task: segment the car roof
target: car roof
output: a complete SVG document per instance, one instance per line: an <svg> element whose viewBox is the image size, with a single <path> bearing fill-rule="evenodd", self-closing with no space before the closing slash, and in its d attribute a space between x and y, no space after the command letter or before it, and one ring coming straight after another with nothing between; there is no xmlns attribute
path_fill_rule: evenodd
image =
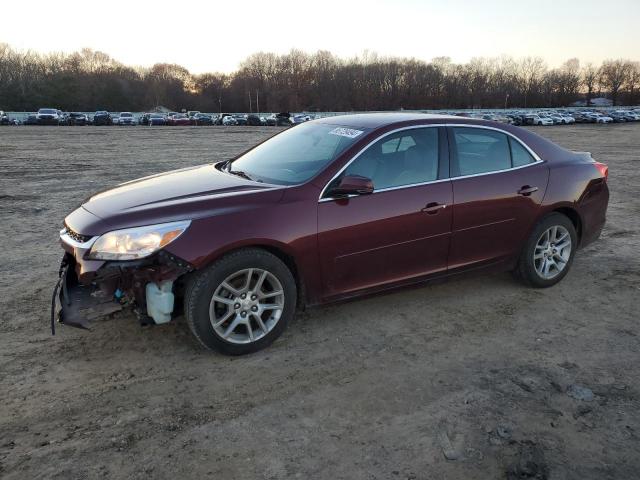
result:
<svg viewBox="0 0 640 480"><path fill-rule="evenodd" d="M371 129L383 127L398 123L416 121L428 121L424 123L436 123L461 118L453 115L427 114L422 113L389 112L391 113L374 113L358 114L342 115L331 117L325 117L314 121L320 123L330 124Z"/></svg>
<svg viewBox="0 0 640 480"><path fill-rule="evenodd" d="M383 113L355 114L321 118L307 123L317 123L368 130L372 138L381 130L386 130L423 125L453 125L462 127L473 126L489 128L505 132L514 136L523 142L541 158L552 161L556 158L564 158L571 154L565 149L544 138L532 131L515 126L482 119L449 115L399 112L395 113Z"/></svg>

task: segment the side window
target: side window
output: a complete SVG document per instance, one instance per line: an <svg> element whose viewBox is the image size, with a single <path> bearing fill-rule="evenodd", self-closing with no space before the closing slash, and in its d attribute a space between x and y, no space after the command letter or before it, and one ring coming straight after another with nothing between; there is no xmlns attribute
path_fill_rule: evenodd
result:
<svg viewBox="0 0 640 480"><path fill-rule="evenodd" d="M511 149L512 161L513 167L523 166L535 162L535 160L532 156L522 144L518 141L512 138L509 138L509 141Z"/></svg>
<svg viewBox="0 0 640 480"><path fill-rule="evenodd" d="M502 133L486 129L455 127L453 129L457 154L457 162L454 162L454 176L463 176L502 170L511 168L511 155L507 135Z"/></svg>
<svg viewBox="0 0 640 480"><path fill-rule="evenodd" d="M372 179L375 190L427 182L438 179L438 159L439 155L438 134L438 128L434 127L403 130L385 137L372 145L347 167L342 175L359 175Z"/></svg>

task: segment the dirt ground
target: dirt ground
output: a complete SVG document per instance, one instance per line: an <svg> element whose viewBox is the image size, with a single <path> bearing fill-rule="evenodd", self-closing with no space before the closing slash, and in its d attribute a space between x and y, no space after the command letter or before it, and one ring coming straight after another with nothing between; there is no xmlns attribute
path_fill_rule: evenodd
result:
<svg viewBox="0 0 640 480"><path fill-rule="evenodd" d="M0 216L2 247L0 251L0 478L91 479L95 478L330 479L631 479L640 477L640 258L640 124L606 126L590 125L540 128L536 131L569 148L593 153L594 157L609 164L611 197L606 228L600 241L579 252L569 276L550 290L527 289L504 274L461 279L308 311L297 318L279 341L261 353L233 359L200 349L182 318L165 326L140 327L132 313L96 324L90 333L62 326L54 338L48 331L50 296L61 255L57 237L63 217L92 192L143 175L226 158L276 131L272 128L24 127L0 128Z"/></svg>

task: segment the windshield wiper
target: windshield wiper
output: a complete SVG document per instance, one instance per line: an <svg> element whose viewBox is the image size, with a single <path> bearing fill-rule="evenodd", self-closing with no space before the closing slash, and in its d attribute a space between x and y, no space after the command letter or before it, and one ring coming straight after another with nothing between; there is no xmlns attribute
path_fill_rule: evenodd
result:
<svg viewBox="0 0 640 480"><path fill-rule="evenodd" d="M260 183L264 183L264 180L254 178L245 172L240 170L232 170L231 165L232 167L232 160L227 160L221 165L220 169L228 173L241 177L250 181L258 182Z"/></svg>
<svg viewBox="0 0 640 480"><path fill-rule="evenodd" d="M230 166L228 169L227 167L227 172L232 174L246 179L252 181L256 181L246 173L244 171L238 170L231 170Z"/></svg>

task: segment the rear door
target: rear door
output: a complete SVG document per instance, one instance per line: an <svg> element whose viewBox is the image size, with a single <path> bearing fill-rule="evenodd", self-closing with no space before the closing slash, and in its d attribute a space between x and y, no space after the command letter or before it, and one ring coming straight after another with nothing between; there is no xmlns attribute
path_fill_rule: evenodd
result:
<svg viewBox="0 0 640 480"><path fill-rule="evenodd" d="M454 202L451 247L449 258L449 269L502 260L519 253L524 239L537 216L546 188L549 174L548 167L515 137L502 131L485 127L465 127L449 127L449 139L452 152L451 172Z"/></svg>
<svg viewBox="0 0 640 480"><path fill-rule="evenodd" d="M355 174L371 178L375 193L339 199L325 194L318 206L318 239L323 280L326 298L348 294L355 291L445 270L450 239L452 190L448 175L448 148L445 128L423 127L407 129L386 135L366 149L329 184L328 189L344 175Z"/></svg>

